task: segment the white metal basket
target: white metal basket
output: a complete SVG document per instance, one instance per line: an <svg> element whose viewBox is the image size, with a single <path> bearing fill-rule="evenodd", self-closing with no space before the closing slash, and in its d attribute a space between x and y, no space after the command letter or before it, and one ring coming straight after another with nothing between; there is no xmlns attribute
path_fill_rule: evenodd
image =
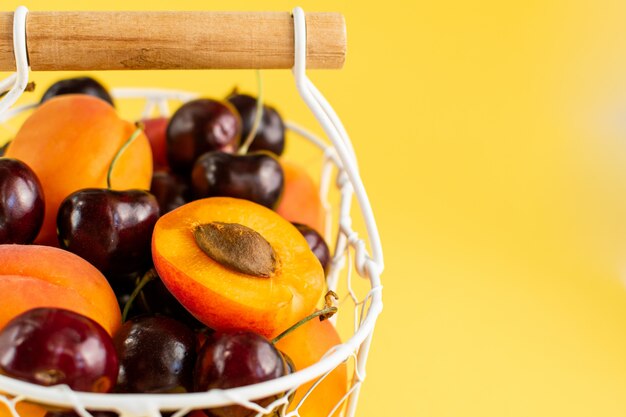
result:
<svg viewBox="0 0 626 417"><path fill-rule="evenodd" d="M320 361L309 367L277 379L258 384L225 390L213 390L203 393L165 394L96 394L72 391L68 386L44 387L0 375L0 391L8 395L0 395L0 400L18 417L16 406L21 400L59 408L72 408L83 417L92 417L88 410L106 410L116 412L122 416L160 416L162 412L175 412L173 417L181 417L194 409L203 409L238 404L256 411L258 417L276 411L285 416L299 416L300 404L290 411L286 409L287 394L266 407L260 407L255 400L286 392L293 392L304 383L323 380L331 371L344 362L352 361L353 375L347 393L335 409L345 408L345 416L354 416L361 385L365 377L365 367L376 321L382 309L382 288L380 280L383 264L381 243L369 200L359 174L356 158L349 138L340 120L328 103L306 75L306 40L305 15L299 7L293 10L295 40L295 64L293 70L298 91L321 125L330 143L316 136L296 123L288 122L287 129L308 140L320 149L322 158L321 194L329 216L331 212L328 195L333 183L339 191L339 201L335 211L337 215L335 236L329 241L334 242L334 253L327 278L329 289L337 290L341 282L346 289L341 296L353 303L354 321L354 332L345 342L331 349ZM12 107L26 87L29 69L27 60L25 26L27 10L20 6L14 16L14 47L17 73L0 82L0 91L9 91L0 101L0 123L6 123L19 114L38 106L34 104ZM173 100L183 102L197 97L195 93L156 89L129 89L119 88L112 91L117 99L140 98L145 100L145 114L156 108L163 114L168 114L168 102ZM365 222L371 254L367 251L366 240L362 239L352 227L351 210L353 198L357 201L360 212ZM369 283L365 296L359 297L352 288L353 271ZM332 229L327 227L327 240Z"/></svg>

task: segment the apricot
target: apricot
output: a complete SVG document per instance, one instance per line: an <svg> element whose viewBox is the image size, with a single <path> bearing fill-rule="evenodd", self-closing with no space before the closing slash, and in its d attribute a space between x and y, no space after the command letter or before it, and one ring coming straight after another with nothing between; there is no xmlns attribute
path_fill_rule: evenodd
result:
<svg viewBox="0 0 626 417"><path fill-rule="evenodd" d="M45 206L44 222L35 243L57 246L56 219L58 208L65 197L77 190L92 187L103 188L107 186L107 172L114 157L136 129L133 123L120 119L114 108L103 100L87 95L62 95L48 100L35 110L23 124L6 151L6 156L22 160L35 172L43 186ZM149 141L142 132L121 154L114 167L111 177L111 188L121 190L135 188L149 190L152 172L152 157Z"/></svg>
<svg viewBox="0 0 626 417"><path fill-rule="evenodd" d="M16 410L21 417L44 417L48 411L40 406L36 404L30 403L25 401L21 401L16 404ZM0 417L14 417L6 404L0 402ZM1 396L5 394L0 393Z"/></svg>
<svg viewBox="0 0 626 417"><path fill-rule="evenodd" d="M331 347L341 344L341 340L334 326L327 320L323 321L313 319L287 335L276 343L276 347L290 357L299 371L318 362ZM343 398L348 388L348 377L346 364L342 363L325 377L312 391L299 409L299 415L303 417L326 417ZM294 409L311 387L315 384L316 379L299 387L296 391L294 399L291 404L290 411ZM339 417L344 405L340 405L331 417Z"/></svg>
<svg viewBox="0 0 626 417"><path fill-rule="evenodd" d="M106 278L94 267L86 261L74 254L54 247L34 245L0 245L0 294L4 295L0 311L0 328L4 327L12 318L28 310L38 307L56 307L68 309L91 318L101 324L108 333L113 335L121 325L121 316L116 297Z"/></svg>
<svg viewBox="0 0 626 417"><path fill-rule="evenodd" d="M155 225L152 243L152 254L155 267L163 282L171 292L196 318L214 330L250 330L269 338L277 335L312 312L320 299L325 287L324 272L318 260L309 248L305 239L293 225L270 209L246 200L224 197L213 197L189 203L161 217ZM269 248L259 244L259 237L268 243ZM214 248L212 253L206 246Z"/></svg>
<svg viewBox="0 0 626 417"><path fill-rule="evenodd" d="M325 211L322 205L318 187L314 181L304 168L298 164L282 160L280 162L283 169L285 182L283 194L276 208L276 211L291 222L304 224L314 229L323 236L325 229Z"/></svg>

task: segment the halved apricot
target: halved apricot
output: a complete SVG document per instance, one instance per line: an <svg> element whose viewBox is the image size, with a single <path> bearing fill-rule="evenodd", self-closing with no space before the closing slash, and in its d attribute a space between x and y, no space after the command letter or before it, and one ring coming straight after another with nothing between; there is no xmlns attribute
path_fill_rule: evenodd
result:
<svg viewBox="0 0 626 417"><path fill-rule="evenodd" d="M153 258L156 269L164 283L176 298L198 319L215 330L243 329L257 332L269 338L277 335L313 311L321 297L325 287L324 272L318 260L309 248L305 239L293 225L272 210L246 200L222 197L213 197L189 203L161 217L155 226L152 243ZM270 245L273 253L269 254L265 249L255 252L234 256L226 241L234 240L237 247L237 239L243 239L248 246L257 246L255 232ZM263 256L273 258L268 276L243 272L246 268L238 270L231 263L237 263L237 256L243 261L256 262ZM212 258L201 246L206 244L220 246L220 233L224 234L224 247L217 247L231 260L225 263L222 257ZM210 236L199 243L198 235L206 225L213 225L212 229L217 229L218 237Z"/></svg>

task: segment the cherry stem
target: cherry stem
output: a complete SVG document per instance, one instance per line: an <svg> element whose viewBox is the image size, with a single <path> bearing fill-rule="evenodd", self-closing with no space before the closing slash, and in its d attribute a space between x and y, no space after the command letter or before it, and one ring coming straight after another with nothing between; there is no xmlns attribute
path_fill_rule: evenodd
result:
<svg viewBox="0 0 626 417"><path fill-rule="evenodd" d="M325 307L321 310L319 310L304 318L271 340L271 344L275 344L283 338L294 331L301 326L313 319L317 317L322 321L328 319L334 315L338 310L333 304L333 297L336 301L338 298L337 294L333 291L328 291L325 297Z"/></svg>
<svg viewBox="0 0 626 417"><path fill-rule="evenodd" d="M152 268L146 272L134 290L125 304L122 315L122 322L125 322L128 314L133 303L136 298L140 293L145 286L151 281L157 277L156 270Z"/></svg>
<svg viewBox="0 0 626 417"><path fill-rule="evenodd" d="M243 145L239 148L238 155L244 155L246 154L254 139L259 128L263 115L263 83L261 74L261 70L256 70L258 95L257 96L255 117L250 131L244 141Z"/></svg>
<svg viewBox="0 0 626 417"><path fill-rule="evenodd" d="M118 160L123 153L132 143L139 135L142 131L141 127L137 127L131 135L120 148L114 157L109 167L107 174L107 188L111 190L111 179L113 170Z"/></svg>

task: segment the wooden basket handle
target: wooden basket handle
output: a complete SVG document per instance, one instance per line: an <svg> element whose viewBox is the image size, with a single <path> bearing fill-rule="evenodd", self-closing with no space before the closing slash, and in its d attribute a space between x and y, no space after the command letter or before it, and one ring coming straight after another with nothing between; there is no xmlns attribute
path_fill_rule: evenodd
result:
<svg viewBox="0 0 626 417"><path fill-rule="evenodd" d="M28 12L26 36L29 60L32 70L133 70L156 69L287 69L294 65L294 30L292 14L286 12L81 12ZM307 69L337 69L343 66L346 54L346 31L343 15L336 13L307 13ZM13 13L0 13L0 71L15 71L13 49Z"/></svg>

